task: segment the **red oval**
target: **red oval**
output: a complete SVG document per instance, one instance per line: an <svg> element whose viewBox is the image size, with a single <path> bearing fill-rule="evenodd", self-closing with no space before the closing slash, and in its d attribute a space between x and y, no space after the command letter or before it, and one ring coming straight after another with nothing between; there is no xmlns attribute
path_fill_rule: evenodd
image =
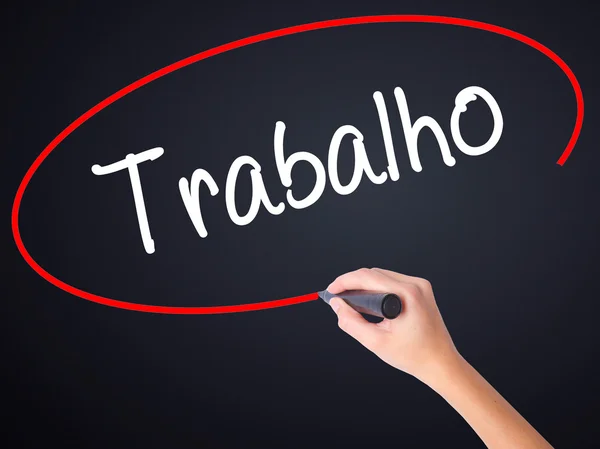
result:
<svg viewBox="0 0 600 449"><path fill-rule="evenodd" d="M358 24L405 22L446 24L478 29L506 36L526 44L544 54L557 64L568 77L575 92L577 104L577 114L575 126L567 146L556 163L563 166L573 149L581 131L584 111L583 96L579 83L574 74L565 62L551 50L533 39L503 27L466 19L438 16L410 15L380 15L337 19L299 25L259 34L222 45L191 56L165 67L134 82L108 97L86 112L72 123L57 136L52 141L35 160L23 179L16 194L12 210L12 232L19 251L29 265L41 276L49 282L67 292L88 300L109 306L136 311L169 314L214 314L243 312L285 306L314 300L318 298L317 293L312 293L300 296L257 303L227 306L197 307L178 307L145 305L116 300L100 296L81 290L63 282L46 271L29 255L22 241L18 224L18 214L23 195L32 176L49 154L69 135L90 118L111 104L137 89L153 81L179 69L194 63L222 53L256 43L280 37L308 31Z"/></svg>

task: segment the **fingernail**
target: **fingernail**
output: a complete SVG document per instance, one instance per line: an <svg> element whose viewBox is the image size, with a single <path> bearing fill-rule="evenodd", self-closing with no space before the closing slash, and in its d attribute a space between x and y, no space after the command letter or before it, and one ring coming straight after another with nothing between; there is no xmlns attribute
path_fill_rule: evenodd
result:
<svg viewBox="0 0 600 449"><path fill-rule="evenodd" d="M332 298L330 301L330 305L334 312L337 314L337 312L340 306L339 301L340 301L339 298Z"/></svg>

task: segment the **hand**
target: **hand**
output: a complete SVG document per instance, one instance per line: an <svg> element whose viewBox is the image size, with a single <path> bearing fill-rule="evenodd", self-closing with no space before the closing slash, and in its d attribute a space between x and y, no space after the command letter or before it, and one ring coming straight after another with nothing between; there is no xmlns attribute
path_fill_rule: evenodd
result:
<svg viewBox="0 0 600 449"><path fill-rule="evenodd" d="M401 298L403 309L400 315L393 320L384 320L375 324L367 321L340 298L332 298L330 305L337 315L339 327L356 339L388 364L414 376L439 393L464 418L490 449L540 449L552 447L457 351L438 310L430 283L423 279L376 268L370 269L364 268L338 277L326 290L334 294L347 290L366 290L397 294Z"/></svg>
<svg viewBox="0 0 600 449"><path fill-rule="evenodd" d="M365 268L339 276L326 290L334 294L347 290L369 290L397 294L401 299L403 307L402 313L395 319L391 320L386 319L376 324L367 321L340 298L332 298L330 305L337 315L339 327L366 347L387 363L427 383L434 379L437 372L460 358L437 307L431 285L427 280L377 268L369 269Z"/></svg>

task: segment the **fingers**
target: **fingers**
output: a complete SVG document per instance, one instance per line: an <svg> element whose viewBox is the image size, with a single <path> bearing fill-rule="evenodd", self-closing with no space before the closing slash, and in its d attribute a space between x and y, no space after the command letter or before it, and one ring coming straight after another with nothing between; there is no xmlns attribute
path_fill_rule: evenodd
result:
<svg viewBox="0 0 600 449"><path fill-rule="evenodd" d="M411 283L415 284L421 279L419 278L403 274L388 270L379 268L371 268L371 270L376 271L400 282Z"/></svg>
<svg viewBox="0 0 600 449"><path fill-rule="evenodd" d="M388 270L377 268L373 268L371 269L379 272L389 277L397 280L401 282L409 283L417 286L421 291L425 293L429 292L432 288L431 283L427 280L422 278L410 276Z"/></svg>
<svg viewBox="0 0 600 449"><path fill-rule="evenodd" d="M378 272L365 268L361 268L361 269L344 274L340 276L329 285L327 289L330 293L336 294L348 290L366 290L386 292L395 286L396 282L392 279Z"/></svg>
<svg viewBox="0 0 600 449"><path fill-rule="evenodd" d="M341 275L333 282L328 286L327 290L331 293L336 294L348 290L366 290L397 294L401 299L405 305L419 296L420 291L416 284L401 281L384 274L378 269L373 269L361 268L361 269Z"/></svg>
<svg viewBox="0 0 600 449"><path fill-rule="evenodd" d="M338 326L349 335L355 339L368 349L374 352L381 346L382 341L387 335L386 330L373 323L367 321L356 311L340 298L331 298L330 305L338 317Z"/></svg>

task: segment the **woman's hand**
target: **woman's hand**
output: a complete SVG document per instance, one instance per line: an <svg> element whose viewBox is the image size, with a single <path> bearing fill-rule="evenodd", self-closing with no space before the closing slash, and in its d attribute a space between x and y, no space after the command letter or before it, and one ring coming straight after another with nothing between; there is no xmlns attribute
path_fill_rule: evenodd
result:
<svg viewBox="0 0 600 449"><path fill-rule="evenodd" d="M386 319L376 324L367 321L340 298L331 298L330 305L337 314L340 327L387 363L421 380L442 396L470 425L489 449L552 449L551 445L458 353L446 328L436 304L431 285L426 280L380 269L375 268L358 270L339 277L326 289L333 294L348 290L368 290L396 294L402 299L403 309L400 315L391 321Z"/></svg>
<svg viewBox="0 0 600 449"><path fill-rule="evenodd" d="M330 293L335 294L347 290L366 290L393 293L400 297L403 305L402 313L395 319L391 320L386 319L376 324L367 321L340 298L332 298L330 305L337 315L339 327L361 343L387 363L427 383L447 364L453 363L460 357L447 330L436 304L431 284L427 280L377 268L368 269L364 268L339 276L327 289Z"/></svg>

